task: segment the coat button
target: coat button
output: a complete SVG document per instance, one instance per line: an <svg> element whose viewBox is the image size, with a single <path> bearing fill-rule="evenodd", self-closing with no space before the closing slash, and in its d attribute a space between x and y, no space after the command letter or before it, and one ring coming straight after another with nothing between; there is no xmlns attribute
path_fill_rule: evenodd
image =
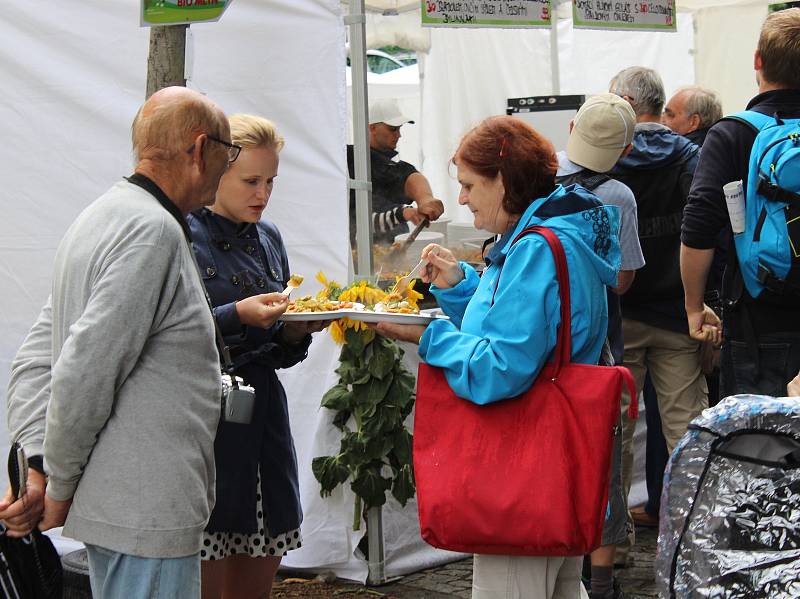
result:
<svg viewBox="0 0 800 599"><path fill-rule="evenodd" d="M271 273L273 277L273 278L278 279L279 277L278 273L277 272L274 268L271 268Z"/></svg>
<svg viewBox="0 0 800 599"><path fill-rule="evenodd" d="M232 275L231 280L232 284L234 285L238 285L240 281L239 277L236 275Z"/></svg>
<svg viewBox="0 0 800 599"><path fill-rule="evenodd" d="M207 266L206 272L209 277L211 277L215 276L216 272L216 270L214 267L210 266L208 268Z"/></svg>
<svg viewBox="0 0 800 599"><path fill-rule="evenodd" d="M259 277L256 279L256 283L260 288L264 288L266 283L265 279L263 277Z"/></svg>
<svg viewBox="0 0 800 599"><path fill-rule="evenodd" d="M231 244L228 242L226 241L222 243L221 249L224 251L229 251L231 248Z"/></svg>
<svg viewBox="0 0 800 599"><path fill-rule="evenodd" d="M246 253L247 253L251 255L254 253L255 249L256 248L252 245L247 245L245 248Z"/></svg>

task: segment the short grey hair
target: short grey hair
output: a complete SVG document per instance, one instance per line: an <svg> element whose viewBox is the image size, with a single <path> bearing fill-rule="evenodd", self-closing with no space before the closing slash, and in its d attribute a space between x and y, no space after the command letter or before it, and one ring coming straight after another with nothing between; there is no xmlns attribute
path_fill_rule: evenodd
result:
<svg viewBox="0 0 800 599"><path fill-rule="evenodd" d="M696 114L700 117L700 129L710 128L715 123L722 118L722 106L720 98L715 91L699 86L686 86L678 89L676 93L685 93L686 97L684 107L685 112L689 116Z"/></svg>
<svg viewBox="0 0 800 599"><path fill-rule="evenodd" d="M657 72L650 68L635 66L623 70L613 77L609 85L609 91L619 96L627 96L637 116L660 116L662 112L666 99L663 83Z"/></svg>

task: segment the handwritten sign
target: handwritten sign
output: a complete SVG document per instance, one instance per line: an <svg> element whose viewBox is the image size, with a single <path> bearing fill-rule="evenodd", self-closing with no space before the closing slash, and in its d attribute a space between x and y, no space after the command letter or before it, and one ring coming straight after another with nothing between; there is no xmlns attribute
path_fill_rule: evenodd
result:
<svg viewBox="0 0 800 599"><path fill-rule="evenodd" d="M550 20L552 12L550 0L421 0L421 18L423 27L478 27L523 28L550 27Z"/></svg>
<svg viewBox="0 0 800 599"><path fill-rule="evenodd" d="M140 26L158 26L176 24L188 24L192 23L218 21L233 0L141 0Z"/></svg>
<svg viewBox="0 0 800 599"><path fill-rule="evenodd" d="M651 0L643 1L623 0L573 0L573 23L575 28L670 31L676 31L675 0Z"/></svg>

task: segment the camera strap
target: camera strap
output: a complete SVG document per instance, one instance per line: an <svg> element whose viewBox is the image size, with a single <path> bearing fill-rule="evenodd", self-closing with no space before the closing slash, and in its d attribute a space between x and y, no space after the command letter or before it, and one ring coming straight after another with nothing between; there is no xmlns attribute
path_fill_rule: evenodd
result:
<svg viewBox="0 0 800 599"><path fill-rule="evenodd" d="M230 376L233 388L238 388L238 384L233 373L234 368L229 349L225 341L213 311L213 305L203 280L202 273L196 259L190 230L186 220L177 207L160 188L157 184L147 177L139 173L135 173L126 179L132 184L139 186L153 196L169 214L173 216L181 227L194 265L197 272L204 295L211 314L214 325L218 350L222 359L222 371Z"/></svg>
<svg viewBox="0 0 800 599"><path fill-rule="evenodd" d="M229 349L225 341L213 311L213 304L203 281L201 270L197 262L192 242L187 239L189 250L199 278L212 318L214 325L218 349L222 358L222 371L230 376L233 388L239 388L233 372L234 366L231 357Z"/></svg>

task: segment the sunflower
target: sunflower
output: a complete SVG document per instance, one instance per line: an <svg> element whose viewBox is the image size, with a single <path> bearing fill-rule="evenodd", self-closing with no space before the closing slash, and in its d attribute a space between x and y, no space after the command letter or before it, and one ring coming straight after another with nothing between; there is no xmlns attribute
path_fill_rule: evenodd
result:
<svg viewBox="0 0 800 599"><path fill-rule="evenodd" d="M317 293L317 299L322 300L338 300L343 289L341 285L335 281L326 278L322 271L319 271L314 278L323 285L323 289Z"/></svg>
<svg viewBox="0 0 800 599"><path fill-rule="evenodd" d="M360 303L369 308L380 302L386 295L384 291L365 280L360 280L341 290L338 300ZM345 331L350 328L361 334L365 346L375 338L375 331L364 322L343 318L330 323L329 330L335 342L339 344L345 343Z"/></svg>

